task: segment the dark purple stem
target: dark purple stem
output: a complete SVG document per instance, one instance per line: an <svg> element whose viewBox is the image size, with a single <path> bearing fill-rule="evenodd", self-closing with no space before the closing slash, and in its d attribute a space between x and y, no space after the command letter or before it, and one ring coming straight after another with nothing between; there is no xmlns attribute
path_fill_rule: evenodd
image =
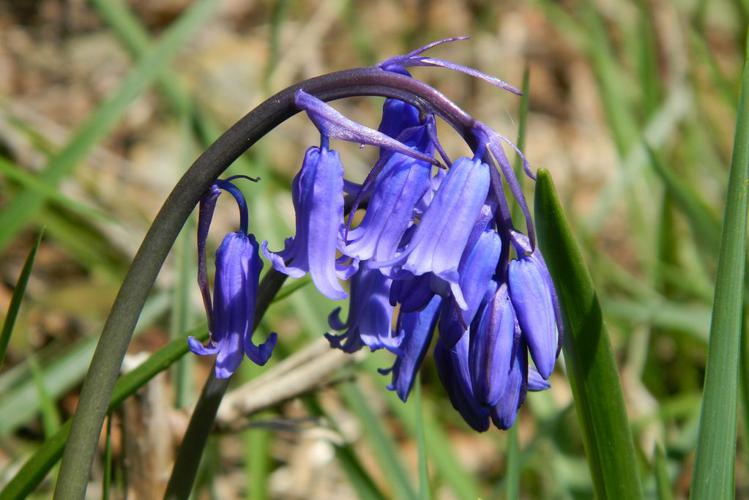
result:
<svg viewBox="0 0 749 500"><path fill-rule="evenodd" d="M139 315L159 271L181 228L202 197L222 172L257 141L284 121L299 112L294 103L295 92L300 89L325 101L357 96L379 96L399 99L442 117L472 146L475 120L438 91L415 79L376 68L360 68L333 73L310 79L285 89L259 105L228 130L203 153L183 176L168 197L145 237L124 280L104 327L81 391L80 399L63 456L55 494L56 499L75 499L84 497L99 434L115 382ZM223 387L199 419L192 418L187 432L209 434ZM177 486L176 498L192 488L193 474ZM201 448L190 451L189 458L196 466L202 452ZM190 465L183 470L195 470Z"/></svg>

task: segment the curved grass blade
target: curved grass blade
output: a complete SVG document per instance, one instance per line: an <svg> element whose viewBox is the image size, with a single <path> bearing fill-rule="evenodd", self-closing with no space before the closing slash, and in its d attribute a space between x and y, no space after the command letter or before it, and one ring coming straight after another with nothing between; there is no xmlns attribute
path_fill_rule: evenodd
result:
<svg viewBox="0 0 749 500"><path fill-rule="evenodd" d="M44 230L39 232L35 243L27 257L18 280L14 289L10 304L3 324L2 331L0 331L0 366L2 364L10 339L26 288L33 266L34 261L43 236Z"/></svg>
<svg viewBox="0 0 749 500"><path fill-rule="evenodd" d="M602 499L637 499L643 496L638 472L634 446L627 417L616 365L595 290L557 196L549 173L541 169L538 174L535 197L535 215L538 228L539 243L555 283L557 283L560 302L565 322L564 355L592 478L597 496Z"/></svg>
<svg viewBox="0 0 749 500"><path fill-rule="evenodd" d="M749 76L749 65L745 62L742 77L742 89L740 94L731 166L728 183L723 227L717 271L700 426L695 465L691 488L691 497L695 499L730 498L735 495L734 474L736 439L738 376L746 254L747 220L747 183L749 179Z"/></svg>
<svg viewBox="0 0 749 500"><path fill-rule="evenodd" d="M0 493L0 500L12 500L25 498L41 482L52 467L61 457L70 432L72 420L68 420L54 436L44 442ZM109 411L116 409L122 402L159 373L167 369L176 361L188 352L188 345L184 338L174 340L152 355L134 370L122 376L115 386L109 406ZM206 327L202 326L185 335L191 335L202 342L208 338L208 333Z"/></svg>

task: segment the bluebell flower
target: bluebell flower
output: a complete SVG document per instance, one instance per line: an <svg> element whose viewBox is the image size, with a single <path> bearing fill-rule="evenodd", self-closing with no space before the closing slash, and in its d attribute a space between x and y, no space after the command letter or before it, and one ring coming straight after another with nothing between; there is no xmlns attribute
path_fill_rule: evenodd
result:
<svg viewBox="0 0 749 500"><path fill-rule="evenodd" d="M423 123L420 117L420 111L412 105L397 99L387 98L383 104L382 117L378 130L383 133L397 140L401 133L406 129L422 125Z"/></svg>
<svg viewBox="0 0 749 500"><path fill-rule="evenodd" d="M460 287L459 264L473 227L486 200L489 188L489 166L477 159L460 158L450 168L406 248L392 259L376 262L377 267L397 266L417 276L430 272L448 283L455 300L462 309L467 309L467 305Z"/></svg>
<svg viewBox="0 0 749 500"><path fill-rule="evenodd" d="M339 314L341 308L336 308L329 316L329 323L332 328L346 331L339 335L325 334L331 345L346 352L355 352L366 344L372 351L383 347L396 348L400 342L400 338L392 335L391 325L394 307L389 302L391 280L386 277L377 269L370 269L365 265L360 267L358 271L351 279L351 295L349 315L346 322L341 321Z"/></svg>
<svg viewBox="0 0 749 500"><path fill-rule="evenodd" d="M497 405L505 391L508 382L515 341L516 325L515 314L505 284L497 286L495 282L489 293L478 324L471 336L469 357L471 369L472 382L476 398L483 404L487 406L493 406Z"/></svg>
<svg viewBox="0 0 749 500"><path fill-rule="evenodd" d="M516 335L514 339L514 344L512 347L512 355L509 369L504 386L504 389L497 402L491 409L491 419L495 426L503 430L509 429L514 423L518 410L524 401L527 388L527 350L524 342L520 335Z"/></svg>
<svg viewBox="0 0 749 500"><path fill-rule="evenodd" d="M495 230L486 227L486 221L479 220L474 227L474 232L471 236L461 259L458 270L460 277L459 284L467 307L462 311L464 324L470 324L482 301L497 267L501 252L501 239ZM484 206L490 212L488 206Z"/></svg>
<svg viewBox="0 0 749 500"><path fill-rule="evenodd" d="M434 294L431 300L419 311L407 313L400 312L396 328L399 336L402 340L396 351L397 357L392 367L386 370L379 370L383 375L392 372L392 382L388 386L388 390L394 390L400 399L405 402L413 386L416 374L421 365L431 341L438 317L442 298Z"/></svg>
<svg viewBox="0 0 749 500"><path fill-rule="evenodd" d="M342 251L346 255L363 260L386 260L394 255L406 231L412 223L414 209L429 187L432 164L409 157L397 152L392 152L388 156L380 174L376 178L373 192L369 201L365 215L359 226L349 231L346 237L346 244ZM434 150L430 136L425 126L416 126L405 130L397 138L406 145L431 156Z"/></svg>
<svg viewBox="0 0 749 500"><path fill-rule="evenodd" d="M539 373L544 379L548 379L554 368L559 346L559 332L555 302L555 292L548 270L538 249L532 249L528 240L525 236L516 233L513 240L519 258L511 260L508 270L509 292L521 331L530 351L531 356Z"/></svg>
<svg viewBox="0 0 749 500"><path fill-rule="evenodd" d="M266 240L262 244L263 254L269 259L276 270L292 277L298 278L309 272L316 287L323 295L334 300L339 300L347 297L337 278L346 279L355 272L355 265L338 265L336 258L338 235L343 219L343 167L337 152L329 149L324 143L321 147L311 147L307 151L299 173L295 177L292 184L292 197L296 214L296 236L287 240L283 250L277 253L269 252Z"/></svg>
<svg viewBox="0 0 749 500"><path fill-rule="evenodd" d="M479 402L475 396L473 389L470 371L469 358L470 331L465 331L451 347L443 339L443 332L445 328L460 328L460 324L444 325L440 323L440 337L435 345L434 358L440 380L447 393L452 405L461 415L466 422L476 431L483 432L489 428L490 409ZM455 333L451 333L445 337L452 337Z"/></svg>
<svg viewBox="0 0 749 500"><path fill-rule="evenodd" d="M210 189L201 202L198 238L199 260L199 272L198 279L209 319L210 340L205 347L192 336L187 339L192 352L199 355L216 355L215 374L217 378L229 378L236 370L245 354L256 364L262 365L267 362L276 343L277 337L275 333L271 334L265 343L256 346L252 341L255 315L255 307L259 278L263 264L258 253L258 245L255 237L247 232L248 226L247 207L241 192L229 181L220 180ZM235 197L240 211L240 230L226 235L216 253L216 271L214 281L214 292L212 301L208 288L205 266L205 246L208 230L220 189L226 190Z"/></svg>

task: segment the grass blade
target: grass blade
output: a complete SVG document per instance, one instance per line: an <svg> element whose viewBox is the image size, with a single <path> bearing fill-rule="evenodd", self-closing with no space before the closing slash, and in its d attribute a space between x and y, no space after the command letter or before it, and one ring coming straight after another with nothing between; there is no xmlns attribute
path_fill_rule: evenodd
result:
<svg viewBox="0 0 749 500"><path fill-rule="evenodd" d="M749 65L745 62L742 77L742 89L740 94L732 160L727 190L726 203L717 272L699 435L694 473L692 478L691 495L693 499L730 498L735 494L734 483L734 470L736 446L738 375L746 255L747 217L747 182L749 178L749 75Z"/></svg>
<svg viewBox="0 0 749 500"><path fill-rule="evenodd" d="M4 358L21 304L32 269L35 258L43 236L43 229L37 237L36 241L26 259L20 275L13 292L10 304L3 324L2 331L0 331L0 365L2 365Z"/></svg>
<svg viewBox="0 0 749 500"><path fill-rule="evenodd" d="M361 422L369 437L369 443L377 457L379 465L383 468L383 472L392 484L394 496L400 499L414 499L418 498L409 481L408 475L402 464L393 441L381 424L377 416L370 407L360 389L354 383L344 383L341 388L341 392L345 401Z"/></svg>
<svg viewBox="0 0 749 500"><path fill-rule="evenodd" d="M422 500L429 500L431 497L429 483L428 465L427 458L426 443L422 421L422 396L420 376L417 375L414 386L413 403L413 413L412 420L416 429L416 436L418 456L419 490L419 498Z"/></svg>
<svg viewBox="0 0 749 500"><path fill-rule="evenodd" d="M74 169L86 156L115 126L133 101L137 97L167 68L169 63L177 54L197 28L205 22L209 14L216 6L216 2L209 0L202 0L194 5L172 25L163 36L128 75L112 96L100 105L78 129L68 144L57 154L53 156L39 176L40 181L51 186L57 185L62 179L71 174ZM0 214L0 251L6 247L16 233L24 227L42 207L46 200L38 190L26 189L15 196Z"/></svg>
<svg viewBox="0 0 749 500"><path fill-rule="evenodd" d="M51 398L56 399L79 383L83 379L94 352L97 338L92 337L84 339L57 355L42 358L44 385ZM5 375L0 376L2 398L0 400L0 437L10 434L39 411L42 404L37 391L31 379L30 371L24 370L10 378L10 382L6 382ZM165 311L168 303L166 297L157 295L147 302L135 331L136 335L140 333Z"/></svg>
<svg viewBox="0 0 749 500"><path fill-rule="evenodd" d="M668 474L667 463L664 450L660 444L656 444L655 453L655 472L656 486L659 500L672 500L673 496L672 496L670 480Z"/></svg>
<svg viewBox="0 0 749 500"><path fill-rule="evenodd" d="M596 493L599 498L618 498L637 499L643 496L638 472L634 446L626 413L617 369L595 290L557 196L549 173L542 169L538 174L535 198L535 212L539 243L555 283L562 285L557 289L565 322L564 355L588 461Z"/></svg>
<svg viewBox="0 0 749 500"><path fill-rule="evenodd" d="M72 420L68 420L54 436L44 442L0 493L0 500L12 500L25 498L44 478L49 471L61 457L70 432ZM110 412L119 407L125 399L131 395L148 382L159 373L167 369L176 361L188 352L188 345L184 338L174 340L152 355L134 370L120 377L115 386L108 408ZM208 337L207 329L203 326L188 333L200 341L205 341Z"/></svg>
<svg viewBox="0 0 749 500"><path fill-rule="evenodd" d="M41 369L35 357L32 356L29 360L29 364L31 371L33 382L36 388L40 404L40 410L45 438L49 438L59 430L60 424L60 418L54 401L50 395L44 381L44 377Z"/></svg>
<svg viewBox="0 0 749 500"><path fill-rule="evenodd" d="M506 483L506 496L507 500L517 500L519 496L520 457L518 438L518 425L514 425L507 433L507 464L505 477Z"/></svg>

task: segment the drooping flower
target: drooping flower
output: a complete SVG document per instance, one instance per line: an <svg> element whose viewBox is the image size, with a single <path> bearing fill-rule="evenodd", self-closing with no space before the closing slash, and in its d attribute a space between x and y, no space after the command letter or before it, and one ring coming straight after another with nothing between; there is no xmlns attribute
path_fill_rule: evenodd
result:
<svg viewBox="0 0 749 500"><path fill-rule="evenodd" d="M210 341L204 346L192 336L187 339L192 352L199 355L216 355L215 374L217 378L229 378L236 370L245 354L256 364L263 365L268 361L278 337L272 332L265 343L256 346L252 341L255 316L255 305L260 272L263 266L255 237L247 232L248 226L247 207L241 192L229 181L219 180L206 194L201 202L198 237L199 265L198 279L209 319ZM208 290L207 275L205 268L205 245L209 226L220 190L225 190L234 196L240 210L240 230L226 235L216 253L216 267L213 300Z"/></svg>
<svg viewBox="0 0 749 500"><path fill-rule="evenodd" d="M394 348L398 346L401 338L392 336L391 326L393 307L389 301L391 280L386 277L377 269L370 269L365 265L360 267L358 271L351 279L351 295L349 315L346 322L341 321L339 316L340 308L336 308L329 316L329 323L332 328L346 331L340 335L326 334L331 346L347 352L355 352L366 344L372 351L383 347Z"/></svg>
<svg viewBox="0 0 749 500"><path fill-rule="evenodd" d="M495 283L489 293L478 324L471 336L469 359L473 386L476 397L481 403L487 406L496 406L504 393L508 382L515 340L516 322L515 314L507 292L507 286L503 284L497 287Z"/></svg>
<svg viewBox="0 0 749 500"><path fill-rule="evenodd" d="M355 265L337 266L336 257L337 240L343 217L343 167L337 152L329 149L325 143L320 147L311 147L307 151L299 173L295 177L292 184L292 196L296 214L296 236L287 240L282 251L275 253L268 251L266 240L262 244L263 254L269 259L276 270L292 277L298 278L309 272L314 284L322 294L334 300L339 300L347 297L337 278L346 279L355 272Z"/></svg>
<svg viewBox="0 0 749 500"><path fill-rule="evenodd" d="M397 356L392 368L385 370L379 370L384 374L392 372L392 382L388 386L388 390L394 390L400 399L405 402L412 388L416 374L421 365L432 338L439 314L440 305L442 300L440 296L435 295L422 310L408 313L401 312L398 319L397 329L398 335L402 340L396 351Z"/></svg>
<svg viewBox="0 0 749 500"><path fill-rule="evenodd" d="M431 175L431 164L395 152L389 154L380 174L375 181L373 193L369 201L365 215L359 226L349 231L346 238L347 242L342 250L346 255L363 260L386 260L394 255L406 231L412 222L414 208L429 187L429 182ZM434 150L426 126L417 126L404 130L398 138L404 144L431 156Z"/></svg>
<svg viewBox="0 0 749 500"><path fill-rule="evenodd" d="M448 283L455 300L462 309L468 308L460 288L458 267L472 229L486 200L489 188L489 166L477 159L460 158L452 165L417 227L413 236L405 249L393 258L375 263L379 267L396 266L417 276L430 272Z"/></svg>
<svg viewBox="0 0 749 500"><path fill-rule="evenodd" d="M538 249L531 249L529 241L523 235L517 234L513 240L519 257L510 262L508 272L509 293L524 338L528 345L531 355L540 375L547 380L554 368L559 346L559 331L555 306L555 292L548 270Z"/></svg>
<svg viewBox="0 0 749 500"><path fill-rule="evenodd" d="M471 378L469 363L469 355L470 331L466 331L460 336L459 340L450 347L443 340L443 330L446 326L440 325L440 337L435 345L434 358L440 380L448 395L452 405L461 415L466 422L476 431L483 432L487 430L489 426L490 409L480 404L474 393ZM448 328L457 326L451 324Z"/></svg>

